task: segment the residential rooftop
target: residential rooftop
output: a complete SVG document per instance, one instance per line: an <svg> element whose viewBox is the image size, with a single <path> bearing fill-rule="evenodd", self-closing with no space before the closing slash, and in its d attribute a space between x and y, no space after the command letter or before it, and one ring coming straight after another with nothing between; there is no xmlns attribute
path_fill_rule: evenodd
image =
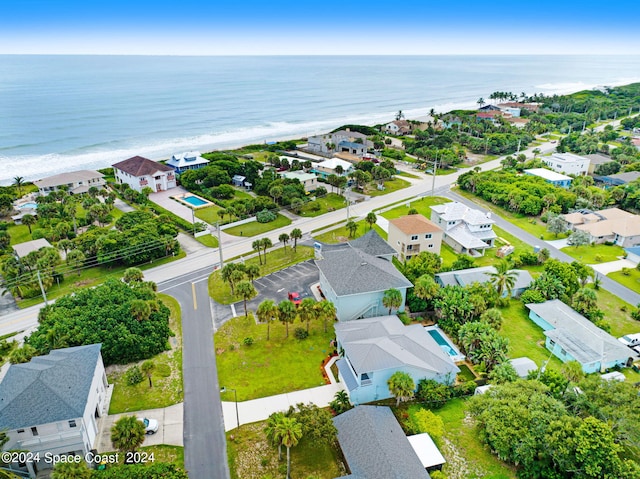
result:
<svg viewBox="0 0 640 479"><path fill-rule="evenodd" d="M112 166L133 176L136 177L151 175L159 171L175 171L171 167L148 159L140 156L136 156L114 164Z"/></svg>
<svg viewBox="0 0 640 479"><path fill-rule="evenodd" d="M411 215L407 215L394 219L388 221L392 224L402 232L407 235L414 234L441 232L441 228L421 214L415 214Z"/></svg>
<svg viewBox="0 0 640 479"><path fill-rule="evenodd" d="M572 180L572 178L570 177L556 172L545 168L533 168L531 169L526 169L522 171L527 174L535 176L540 177L548 181L561 181Z"/></svg>

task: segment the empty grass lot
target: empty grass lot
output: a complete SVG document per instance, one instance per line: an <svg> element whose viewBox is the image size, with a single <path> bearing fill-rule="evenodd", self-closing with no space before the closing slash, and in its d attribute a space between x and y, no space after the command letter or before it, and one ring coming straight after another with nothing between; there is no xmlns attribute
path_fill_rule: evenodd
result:
<svg viewBox="0 0 640 479"><path fill-rule="evenodd" d="M301 208L299 215L303 217L314 217L346 207L346 202L344 197L334 193L328 193L327 195L308 202Z"/></svg>
<svg viewBox="0 0 640 479"><path fill-rule="evenodd" d="M450 200L446 198L438 197L423 197L423 198L400 204L396 207L379 214L387 219L394 219L408 214L410 209L416 209L419 213L427 218L431 218L431 206L448 203Z"/></svg>
<svg viewBox="0 0 640 479"><path fill-rule="evenodd" d="M608 274L607 276L615 281L616 281L635 292L640 293L640 272L635 269L630 269L626 275L621 271L613 272ZM640 324L639 327L640 330Z"/></svg>
<svg viewBox="0 0 640 479"><path fill-rule="evenodd" d="M250 237L262 234L291 224L291 220L281 214L277 214L276 220L266 223L261 223L254 221L229 228L224 230L225 233L236 236L241 236Z"/></svg>
<svg viewBox="0 0 640 479"><path fill-rule="evenodd" d="M285 325L279 322L270 324L270 339L267 341L267 324L257 324L251 313L249 317L241 316L232 319L223 325L215 334L216 360L220 384L236 389L238 401L242 401L279 394L324 385L321 367L321 363L333 349L328 345L334 337L333 325L329 324L327 333L323 333L323 321L311 322L309 338L302 340L295 339L293 332L296 327L304 327L298 318L294 323L289 325L289 338L285 338ZM229 392L221 394L223 400L234 401L234 393ZM251 346L245 345L243 340L250 336L254 341Z"/></svg>
<svg viewBox="0 0 640 479"><path fill-rule="evenodd" d="M349 230L344 226L339 227L325 233L318 235L314 235L314 239L329 244L335 244L345 242L360 237L367 233L370 229L369 225L363 219L355 223L358 227L352 238L349 235ZM387 240L387 233L380 228L376 223L373 227L383 239Z"/></svg>
<svg viewBox="0 0 640 479"><path fill-rule="evenodd" d="M394 178L394 179L385 181L384 184L385 190L377 190L377 182L371 183L365 187L365 191L364 194L371 196L379 196L391 193L410 186L412 184L407 181L400 178Z"/></svg>
<svg viewBox="0 0 640 479"><path fill-rule="evenodd" d="M624 255L624 251L622 247L616 245L594 244L575 247L576 246L566 246L560 250L579 261L585 264L595 264L605 262L615 261Z"/></svg>

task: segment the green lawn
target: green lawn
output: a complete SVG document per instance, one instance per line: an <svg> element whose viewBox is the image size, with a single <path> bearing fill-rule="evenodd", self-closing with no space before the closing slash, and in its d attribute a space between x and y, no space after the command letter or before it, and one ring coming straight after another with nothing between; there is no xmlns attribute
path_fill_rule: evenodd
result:
<svg viewBox="0 0 640 479"><path fill-rule="evenodd" d="M290 245L285 248L278 248L268 252L266 265L261 265L257 256L250 258L245 261L245 265L254 264L260 265L260 272L260 276L264 276L298 263L313 258L314 254L313 248L299 245L295 253ZM219 269L210 275L208 282L209 295L220 304L231 304L240 300L240 298L232 296L229 284L221 279Z"/></svg>
<svg viewBox="0 0 640 479"><path fill-rule="evenodd" d="M294 324L289 324L289 338L285 339L285 326L278 322L270 325L270 340L266 340L267 324L257 324L252 316L240 316L232 319L226 323L216 332L214 337L219 384L223 387L236 389L238 400L242 401L320 386L325 384L320 366L321 362L332 350L329 344L334 337L333 325L329 324L327 333L323 333L323 323L318 321L311 323L309 337L304 340L297 340L292 333L296 327L303 327L297 318ZM234 401L234 394L230 392L222 393L222 400ZM250 336L254 341L251 346L244 345L243 340Z"/></svg>
<svg viewBox="0 0 640 479"><path fill-rule="evenodd" d="M635 269L630 269L628 275L623 274L621 271L610 273L607 276L615 281L616 281L635 292L640 293L640 272Z"/></svg>
<svg viewBox="0 0 640 479"><path fill-rule="evenodd" d="M218 241L217 237L209 234L205 235L195 238L196 240L207 247L216 248L218 247Z"/></svg>
<svg viewBox="0 0 640 479"><path fill-rule="evenodd" d="M140 451L145 452L150 455L153 454L153 460L148 460L148 465L158 462L165 463L173 463L184 470L184 447L178 446L158 445L156 446L144 446L139 448ZM118 457L118 464L124 465L125 455L119 452ZM112 456L118 453L114 451L112 452L101 452L101 454Z"/></svg>
<svg viewBox="0 0 640 479"><path fill-rule="evenodd" d="M214 224L222 219L218 216L217 212L223 209L219 206L214 204L214 205L205 208L195 209L195 216L199 219L209 224Z"/></svg>
<svg viewBox="0 0 640 479"><path fill-rule="evenodd" d="M611 293L603 289L597 290L598 306L604 313L604 317L611 325L611 335L618 337L631 333L636 333L640 331L640 323L634 320L630 317L630 313L633 309L633 306Z"/></svg>
<svg viewBox="0 0 640 479"><path fill-rule="evenodd" d="M10 237L10 244L13 245L33 240L29 231L28 226L24 225L17 225L13 224L8 227L7 231ZM32 225L32 230L38 226Z"/></svg>
<svg viewBox="0 0 640 479"><path fill-rule="evenodd" d="M468 420L464 410L466 402L462 399L454 399L449 401L442 407L432 411L443 420L445 428L445 434L439 442L442 446L441 451L447 460L447 464L442 468L448 478L473 479L479 478L488 479L513 479L517 478L515 470L492 454L487 446L481 442L478 431L473 422Z"/></svg>
<svg viewBox="0 0 640 479"><path fill-rule="evenodd" d="M403 171L398 172L400 173L396 173L396 176L400 176L405 177L416 179L423 179L420 176Z"/></svg>
<svg viewBox="0 0 640 479"><path fill-rule="evenodd" d="M246 190L235 187L234 188L235 191L233 200L244 199L251 199L255 197L248 192Z"/></svg>
<svg viewBox="0 0 640 479"><path fill-rule="evenodd" d="M286 448L282 450L283 461L279 462L277 448L269 446L264 432L265 420L243 426L227 433L227 454L232 479L263 479L284 477L281 467L286 467ZM298 444L290 449L291 459L291 474L293 478L333 479L342 475L340 456L336 447L327 444L313 445L302 438Z"/></svg>
<svg viewBox="0 0 640 479"><path fill-rule="evenodd" d="M223 231L231 235L250 237L265 233L291 224L291 220L281 214L277 214L276 220L268 223L261 223L254 221L229 228Z"/></svg>
<svg viewBox="0 0 640 479"><path fill-rule="evenodd" d="M394 179L385 181L384 184L385 190L377 190L377 182L372 183L366 186L364 194L371 196L379 196L391 193L410 186L412 185L409 182L400 178L394 178Z"/></svg>
<svg viewBox="0 0 640 479"><path fill-rule="evenodd" d="M385 219L394 219L408 214L409 209L416 209L419 213L428 218L431 218L431 206L448 203L450 202L450 200L442 197L423 197L417 200L408 201L400 205L381 214Z"/></svg>
<svg viewBox="0 0 640 479"><path fill-rule="evenodd" d="M363 219L355 223L358 227L353 237L350 237L346 226L342 226L322 234L312 236L317 240L329 244L335 244L345 242L351 239L354 239L364 235L370 230L369 225ZM387 240L387 233L380 228L376 223L373 227L383 239Z"/></svg>
<svg viewBox="0 0 640 479"><path fill-rule="evenodd" d="M299 215L303 217L314 217L346 207L346 202L343 196L333 193L329 193L323 197L307 202L301 209ZM320 205L320 208L316 210L313 209L319 207L315 205Z"/></svg>
<svg viewBox="0 0 640 479"><path fill-rule="evenodd" d="M157 355L151 359L157 367L152 375L153 388L150 388L146 378L140 383L134 386L127 385L124 372L134 364L130 364L120 372L109 374L109 382L115 384L108 414L113 414L140 410L166 407L183 401L182 360L182 335L181 312L178 302L173 297L163 294L158 294L162 301L171 310L170 327L176 336L169 338L173 349Z"/></svg>
<svg viewBox="0 0 640 479"><path fill-rule="evenodd" d="M573 246L568 246L561 249L563 252L585 264L595 264L605 262L616 261L625 254L623 248L616 245L593 244L575 247Z"/></svg>

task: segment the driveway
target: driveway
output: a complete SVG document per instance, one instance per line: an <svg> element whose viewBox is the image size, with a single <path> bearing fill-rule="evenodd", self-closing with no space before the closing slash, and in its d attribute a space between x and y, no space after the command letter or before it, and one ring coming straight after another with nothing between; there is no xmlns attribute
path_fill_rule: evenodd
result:
<svg viewBox="0 0 640 479"><path fill-rule="evenodd" d="M192 209L173 199L170 197L187 194L187 190L181 187L176 187L168 190L153 193L148 196L150 200L163 208L170 211L191 224L193 223L193 213ZM197 219L196 219L196 221L202 221Z"/></svg>
<svg viewBox="0 0 640 479"><path fill-rule="evenodd" d="M603 263L589 265L596 271L601 274L606 275L612 272L620 271L624 268L636 269L636 264L631 261L627 259L622 259L620 260Z"/></svg>
<svg viewBox="0 0 640 479"><path fill-rule="evenodd" d="M101 453L115 450L111 443L111 428L115 422L123 416L134 415L138 417L145 417L158 420L159 428L155 434L145 436L143 446L159 445L164 444L168 445L183 446L183 404L182 403L164 408L148 410L104 416L100 420L99 428L100 432L100 436L97 445L97 450Z"/></svg>

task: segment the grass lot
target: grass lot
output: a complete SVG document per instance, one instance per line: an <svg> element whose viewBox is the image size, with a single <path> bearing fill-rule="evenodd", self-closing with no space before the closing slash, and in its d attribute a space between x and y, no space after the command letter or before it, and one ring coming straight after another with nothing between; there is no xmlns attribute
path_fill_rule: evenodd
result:
<svg viewBox="0 0 640 479"><path fill-rule="evenodd" d="M371 196L379 196L391 193L393 192L410 186L412 184L407 181L400 178L394 178L394 179L385 181L384 184L385 190L377 190L377 182L372 183L366 186L365 189L364 194Z"/></svg>
<svg viewBox="0 0 640 479"><path fill-rule="evenodd" d="M609 273L607 276L615 281L616 281L635 292L640 293L640 272L634 268L629 271L629 275L625 275L620 271Z"/></svg>
<svg viewBox="0 0 640 479"><path fill-rule="evenodd" d="M236 317L224 324L215 334L216 361L220 385L236 389L238 400L242 401L284 393L319 386L325 384L320 366L322 361L332 350L329 345L334 336L333 327L330 323L327 334L323 332L323 321L311 322L309 338L303 340L296 339L293 334L294 329L303 325L296 319L295 323L289 325L289 338L285 340L285 326L279 322L270 325L270 340L266 341L267 324L256 324L252 315ZM234 393L228 392L221 395L223 400L234 401ZM251 346L246 346L242 341L249 336L255 340Z"/></svg>
<svg viewBox="0 0 640 479"><path fill-rule="evenodd" d="M233 200L244 199L250 199L254 197L248 192L244 189L243 189L235 187L234 188L235 191Z"/></svg>
<svg viewBox="0 0 640 479"><path fill-rule="evenodd" d="M149 460L148 463L150 465L156 462L169 463L173 463L184 470L184 448L180 446L158 445L156 446L144 446L139 448L140 451L149 454L154 454L153 461ZM124 464L125 455L119 452L118 457L118 464ZM107 452L104 454L111 456L116 454L115 450L114 452Z"/></svg>
<svg viewBox="0 0 640 479"><path fill-rule="evenodd" d="M116 372L109 374L109 382L115 385L108 414L113 414L140 410L166 407L183 401L182 362L182 335L181 312L177 300L165 294L158 295L171 311L170 320L170 328L176 335L170 338L172 349L154 356L152 360L157 367L152 375L153 388L150 388L146 378L140 383L134 386L127 385L124 373L132 364Z"/></svg>
<svg viewBox="0 0 640 479"><path fill-rule="evenodd" d="M611 334L616 337L619 337L627 334L640 332L640 322L634 320L630 317L630 313L633 309L633 306L627 303L611 293L603 289L597 290L598 306L604 313L604 317L611 325Z"/></svg>
<svg viewBox="0 0 640 479"><path fill-rule="evenodd" d="M265 233L291 224L291 220L281 214L277 214L276 220L268 223L261 223L254 221L229 228L223 231L231 235L250 237Z"/></svg>
<svg viewBox="0 0 640 479"><path fill-rule="evenodd" d="M286 448L281 449L283 460L279 463L277 448L272 447L268 444L264 431L266 421L246 425L227 433L227 448L228 460L232 479L260 479L285 477L280 468L286 468ZM345 473L342 469L339 453L336 448L326 444L318 445L313 445L303 439L295 447L291 448L291 473L293 478L331 479L341 476Z"/></svg>
<svg viewBox="0 0 640 479"><path fill-rule="evenodd" d="M294 252L291 246L284 248L279 248L272 250L267 253L267 264L260 265L260 275L264 276L298 263L313 258L314 254L313 248L305 246L298 245L297 252ZM240 298L232 296L229 284L221 279L219 270L212 273L208 281L208 287L210 296L219 303L224 304L231 304L240 300ZM259 258L256 256L246 260L244 264L259 264Z"/></svg>
<svg viewBox="0 0 640 479"><path fill-rule="evenodd" d="M466 402L462 399L449 400L446 405L433 411L437 415L443 420L445 427L445 435L438 441L442 453L447 460L447 464L442 468L448 479L473 479L477 478L492 479L513 479L517 477L514 469L498 459L481 441L477 430L472 421L467 420L464 410Z"/></svg>
<svg viewBox="0 0 640 479"><path fill-rule="evenodd" d="M13 245L33 240L29 231L28 226L24 225L16 225L14 224L8 227L7 231L10 237L10 244ZM36 226L37 225L32 225L32 231Z"/></svg>
<svg viewBox="0 0 640 479"><path fill-rule="evenodd" d="M205 208L195 209L195 216L199 219L209 224L214 224L219 221L221 221L221 217L216 213L223 209L219 206L214 204L214 205Z"/></svg>
<svg viewBox="0 0 640 479"><path fill-rule="evenodd" d="M353 237L349 237L349 232L345 226L340 227L325 233L318 235L314 235L314 239L329 244L335 244L345 242L351 239L354 239L364 235L370 230L369 225L363 220L356 222L358 228ZM373 227L383 239L387 240L387 233L380 228L376 223Z"/></svg>
<svg viewBox="0 0 640 479"><path fill-rule="evenodd" d="M210 234L209 235L205 235L195 238L196 240L207 247L216 248L218 247L218 241L217 237Z"/></svg>
<svg viewBox="0 0 640 479"><path fill-rule="evenodd" d="M314 217L346 207L346 203L344 197L334 193L329 193L323 197L307 202L301 209L299 215L303 217ZM318 208L314 205L320 205L320 209L314 211L312 208Z"/></svg>
<svg viewBox="0 0 640 479"><path fill-rule="evenodd" d="M442 197L422 197L422 198L408 202L406 202L394 208L379 214L387 219L394 219L408 214L409 209L416 209L421 214L428 218L431 218L431 206L442 204L450 202L450 200Z"/></svg>
<svg viewBox="0 0 640 479"><path fill-rule="evenodd" d="M409 173L404 171L400 171L400 172L395 174L396 176L400 176L409 178L418 179L422 179L422 177L414 174Z"/></svg>
<svg viewBox="0 0 640 479"><path fill-rule="evenodd" d="M565 253L578 260L586 264L594 264L604 262L616 261L625 254L622 247L616 245L592 244L577 247L569 246L560 249ZM598 261L596 255L600 257Z"/></svg>
<svg viewBox="0 0 640 479"><path fill-rule="evenodd" d="M104 282L110 278L121 278L128 266L115 266L113 267L101 266L81 270L80 274L72 273L66 276L63 282L58 285L53 285L46 293L49 300L71 293L79 289L93 287ZM168 257L157 260L152 263L147 263L136 267L143 270L165 264L185 257L186 253L182 251L174 257ZM18 307L22 309L41 303L43 300L41 295L33 298L18 300Z"/></svg>

